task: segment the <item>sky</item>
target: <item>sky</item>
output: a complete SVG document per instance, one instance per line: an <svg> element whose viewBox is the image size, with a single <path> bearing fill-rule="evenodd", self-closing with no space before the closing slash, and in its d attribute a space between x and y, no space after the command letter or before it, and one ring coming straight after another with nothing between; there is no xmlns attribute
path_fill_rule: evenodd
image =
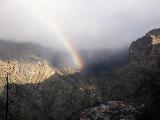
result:
<svg viewBox="0 0 160 120"><path fill-rule="evenodd" d="M26 42L30 41L39 43L46 46L63 49L64 47L62 39L66 39L72 43L77 49L117 49L129 46L130 43L138 38L143 36L147 32L154 28L160 27L160 10L159 3L160 5L160 0L0 0L0 38L7 40L15 40L21 42Z"/></svg>

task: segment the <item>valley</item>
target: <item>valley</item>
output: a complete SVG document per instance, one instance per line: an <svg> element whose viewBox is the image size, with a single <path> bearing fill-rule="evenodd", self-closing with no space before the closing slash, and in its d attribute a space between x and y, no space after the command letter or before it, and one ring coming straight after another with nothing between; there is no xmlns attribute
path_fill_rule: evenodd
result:
<svg viewBox="0 0 160 120"><path fill-rule="evenodd" d="M0 119L5 120L6 100L6 75L9 74L8 78L9 80L9 93L8 120L80 120L146 120L147 118L159 120L160 85L160 29L153 29L142 37L138 39L131 44L129 49L127 48L118 52L107 51L103 50L94 52L86 51L81 51L80 53L85 63L85 67L81 69L76 68L71 62L66 62L69 58L68 54L64 52L56 53L58 52L32 43L21 43L0 41L0 115Z"/></svg>

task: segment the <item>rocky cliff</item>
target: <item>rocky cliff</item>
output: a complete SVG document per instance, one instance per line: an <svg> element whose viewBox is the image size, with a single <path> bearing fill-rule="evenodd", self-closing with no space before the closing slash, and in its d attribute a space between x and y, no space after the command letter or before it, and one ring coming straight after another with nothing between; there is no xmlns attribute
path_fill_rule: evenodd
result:
<svg viewBox="0 0 160 120"><path fill-rule="evenodd" d="M54 69L50 67L46 61L29 62L11 61L0 61L0 90L1 92L6 84L6 78L8 73L9 83L12 84L20 84L18 85L25 84L33 84L40 83L51 77L51 76L55 74L55 73Z"/></svg>
<svg viewBox="0 0 160 120"><path fill-rule="evenodd" d="M156 29L152 30L146 34L146 35L141 38L140 38L132 43L129 50L129 63L132 65L150 68L151 67L160 67L160 29Z"/></svg>
<svg viewBox="0 0 160 120"><path fill-rule="evenodd" d="M37 63L27 62L10 61L6 62L8 61L0 61L0 79L4 79L8 73L9 78L11 83L21 84L32 83L39 83L45 80L46 79L47 79L55 73L53 69L50 67L46 61L38 61Z"/></svg>

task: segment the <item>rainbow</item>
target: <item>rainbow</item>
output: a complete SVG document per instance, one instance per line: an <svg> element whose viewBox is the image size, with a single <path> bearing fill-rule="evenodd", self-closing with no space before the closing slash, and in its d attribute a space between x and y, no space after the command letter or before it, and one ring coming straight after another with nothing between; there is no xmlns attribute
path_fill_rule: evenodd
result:
<svg viewBox="0 0 160 120"><path fill-rule="evenodd" d="M84 64L79 53L78 52L78 51L75 46L71 41L73 41L66 35L68 34L66 34L60 30L60 27L57 27L57 24L53 24L55 23L48 17L45 17L45 20L48 20L46 21L52 30L56 35L63 44L64 46L70 54L73 62L74 62L75 67L78 67L76 68L81 69L84 65Z"/></svg>
<svg viewBox="0 0 160 120"><path fill-rule="evenodd" d="M79 54L74 46L74 44L70 41L66 39L62 41L64 42L63 43L64 45L67 49L72 57L73 61L78 68L82 68L84 64L83 63L81 58Z"/></svg>
<svg viewBox="0 0 160 120"><path fill-rule="evenodd" d="M52 33L56 33L55 34L59 39L60 40L61 40L64 46L70 54L75 66L80 69L84 66L84 65L80 56L80 55L75 47L75 45L70 41L72 41L65 33L61 31L59 25L58 27L56 22L55 24L54 21L48 16L47 15L39 5L33 1L28 1L30 0L26 1L25 0L25 4L30 10L31 8L31 14L34 14L34 18L36 15L38 19L36 20L38 20L44 24L54 32Z"/></svg>
<svg viewBox="0 0 160 120"><path fill-rule="evenodd" d="M54 33L56 33L56 34L62 42L65 47L70 54L72 59L74 63L77 68L81 69L83 66L84 65L80 56L80 55L75 47L75 46L71 41L73 40L70 40L70 38L54 25L52 28L53 29L54 27ZM52 24L53 26L53 23Z"/></svg>

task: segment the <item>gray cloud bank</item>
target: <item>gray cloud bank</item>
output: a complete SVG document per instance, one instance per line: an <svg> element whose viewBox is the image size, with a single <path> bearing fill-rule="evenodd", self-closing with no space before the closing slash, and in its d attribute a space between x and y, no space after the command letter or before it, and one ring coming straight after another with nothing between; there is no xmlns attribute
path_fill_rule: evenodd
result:
<svg viewBox="0 0 160 120"><path fill-rule="evenodd" d="M96 48L116 49L128 46L130 42L138 38L151 29L159 27L160 23L160 6L159 8L160 0L0 0L0 38L9 40L8 39L20 41L20 42L29 41L37 42L54 48L64 48L61 38L65 38L66 34L70 40L79 48L89 49ZM57 32L58 30L58 36Z"/></svg>

